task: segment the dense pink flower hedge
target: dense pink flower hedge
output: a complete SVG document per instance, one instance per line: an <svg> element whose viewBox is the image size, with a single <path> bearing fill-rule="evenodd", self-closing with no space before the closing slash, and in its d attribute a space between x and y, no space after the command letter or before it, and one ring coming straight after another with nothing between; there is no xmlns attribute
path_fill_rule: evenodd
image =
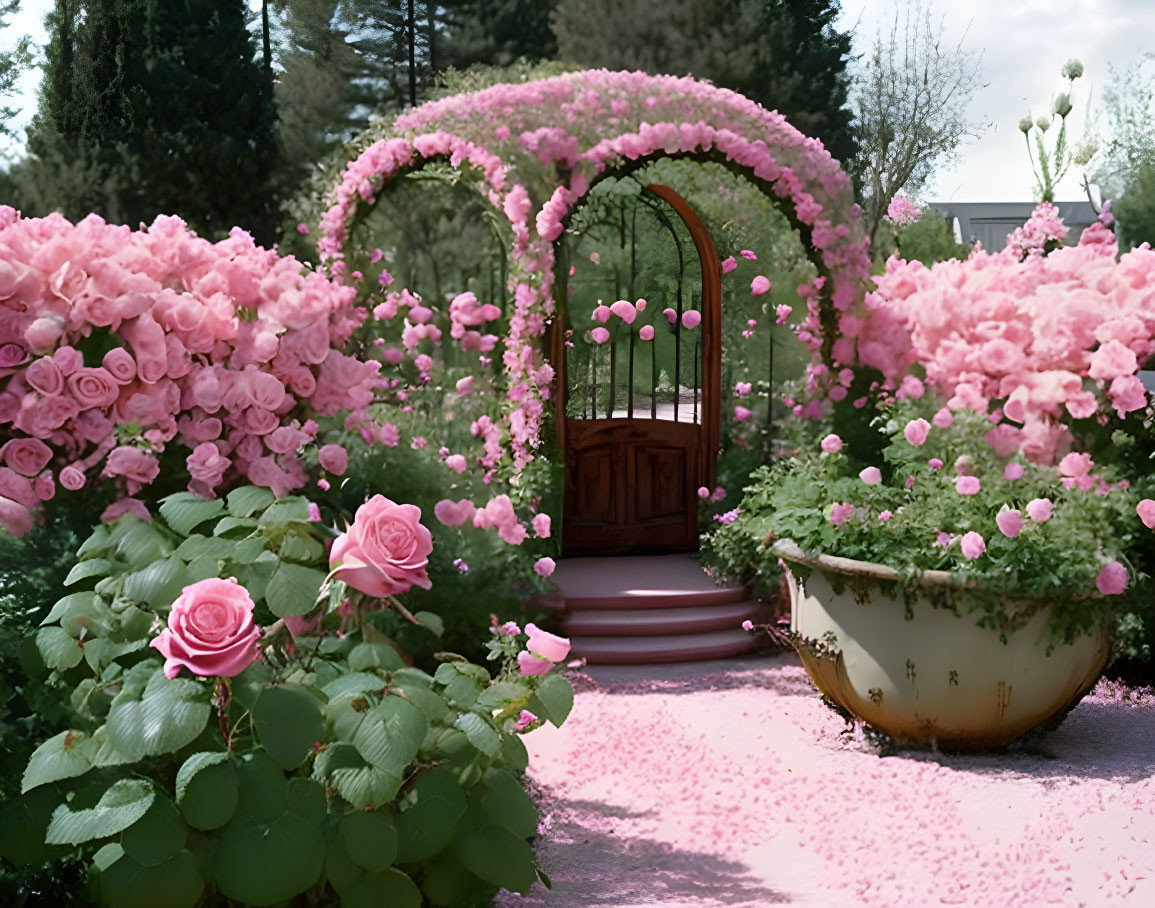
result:
<svg viewBox="0 0 1155 908"><path fill-rule="evenodd" d="M354 289L332 282L319 272L304 272L296 260L259 247L239 228L218 244L196 237L176 217L159 217L150 227L134 230L91 216L74 225L59 215L34 220L0 206L0 437L7 439L0 451L0 514L13 532L31 525L26 512L56 495L56 484L75 491L89 482L111 478L130 496L155 480L160 470L158 455L174 444L185 448L190 489L203 495L243 479L283 495L307 481L297 453L317 432L310 416L366 407L371 402L380 364L365 363L338 352L366 315L354 307Z"/></svg>
<svg viewBox="0 0 1155 908"><path fill-rule="evenodd" d="M949 409L967 408L986 414L995 400L1003 405L992 412L991 443L1007 456L1019 448L1032 460L1050 464L1072 440L1067 421L1094 418L1103 421L1147 408L1147 395L1136 373L1155 352L1155 252L1145 245L1119 256L1115 238L1103 222L1085 229L1078 245L1043 253L1044 246L1066 231L1042 205L1036 217L1013 236L1017 241L995 255L979 250L966 261L951 260L928 267L892 258L865 303L870 314L862 333L874 346L860 345L860 353L886 375L888 386L921 395L922 383L905 376L916 362L924 368L927 381L947 399Z"/></svg>

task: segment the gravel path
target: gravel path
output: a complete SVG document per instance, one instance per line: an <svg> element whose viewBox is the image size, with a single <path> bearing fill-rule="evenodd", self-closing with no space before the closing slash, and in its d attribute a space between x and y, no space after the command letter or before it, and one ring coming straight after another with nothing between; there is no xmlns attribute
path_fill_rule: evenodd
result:
<svg viewBox="0 0 1155 908"><path fill-rule="evenodd" d="M543 728L526 737L541 813L538 859L554 883L552 892L537 884L526 897L502 892L497 908L588 908L625 905L700 908L786 904L833 906L1129 906L1155 906L1155 700L1102 684L1071 713L1062 727L1016 753L984 756L950 756L908 751L885 757L824 707L793 654L694 664L590 669L572 676L577 694L573 714L562 729Z"/></svg>

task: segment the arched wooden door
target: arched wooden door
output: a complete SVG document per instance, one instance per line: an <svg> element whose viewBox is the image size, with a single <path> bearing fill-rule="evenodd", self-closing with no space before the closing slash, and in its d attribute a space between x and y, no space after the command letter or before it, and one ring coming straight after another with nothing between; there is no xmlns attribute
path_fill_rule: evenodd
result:
<svg viewBox="0 0 1155 908"><path fill-rule="evenodd" d="M636 249L629 250L629 286L607 287L605 305L640 288L648 294L646 307L632 323L616 315L601 321L573 305L566 307L567 343L554 345L555 361L563 363L558 385L565 397L558 409L565 468L562 550L567 555L694 551L698 548L698 487L714 488L720 415L720 265L709 233L687 202L667 185L647 185L633 214L631 243L636 244L638 210L668 233L673 278L655 278L648 286L636 287L634 277L645 272L646 262L636 262ZM622 250L626 250L627 218L622 214Z"/></svg>

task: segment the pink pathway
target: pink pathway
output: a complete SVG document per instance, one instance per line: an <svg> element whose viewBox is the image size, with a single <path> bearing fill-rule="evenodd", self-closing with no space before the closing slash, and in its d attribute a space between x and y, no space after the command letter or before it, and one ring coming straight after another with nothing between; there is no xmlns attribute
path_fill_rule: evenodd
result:
<svg viewBox="0 0 1155 908"><path fill-rule="evenodd" d="M662 666L594 667L573 677L578 692L572 716L562 729L542 728L526 738L542 811L538 859L555 884L552 893L537 884L527 897L502 892L496 903L501 908L593 908L597 906L765 906L774 904L920 906L1155 906L1155 699L1102 685L1076 708L1058 730L1011 754L952 757L907 751L885 758L822 705L795 656L779 655L718 662Z"/></svg>

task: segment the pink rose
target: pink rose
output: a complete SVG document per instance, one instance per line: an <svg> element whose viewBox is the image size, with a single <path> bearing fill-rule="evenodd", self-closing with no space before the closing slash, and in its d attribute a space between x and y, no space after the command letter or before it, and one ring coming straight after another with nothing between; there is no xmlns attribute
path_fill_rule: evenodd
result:
<svg viewBox="0 0 1155 908"><path fill-rule="evenodd" d="M110 406L117 401L120 393L120 387L108 370L102 367L79 368L67 378L68 388L82 409L101 408Z"/></svg>
<svg viewBox="0 0 1155 908"><path fill-rule="evenodd" d="M548 577L552 575L556 567L555 561L549 557L542 557L535 562L534 567L535 572L544 577Z"/></svg>
<svg viewBox="0 0 1155 908"><path fill-rule="evenodd" d="M136 448L129 446L121 446L114 449L108 456L104 470L105 476L122 476L131 481L144 485L152 482L159 473L159 464L154 457Z"/></svg>
<svg viewBox="0 0 1155 908"><path fill-rule="evenodd" d="M740 422L748 419L754 414L751 410L743 406L738 405L734 407L734 420Z"/></svg>
<svg viewBox="0 0 1155 908"><path fill-rule="evenodd" d="M540 513L533 517L532 524L535 533L538 538L549 538L551 534L551 518L548 514ZM1151 503L1155 506L1155 501Z"/></svg>
<svg viewBox="0 0 1155 908"><path fill-rule="evenodd" d="M0 496L0 525L11 535L18 538L26 534L32 529L33 521L31 511L22 504L4 496Z"/></svg>
<svg viewBox="0 0 1155 908"><path fill-rule="evenodd" d="M1136 506L1136 512L1144 524L1149 529L1155 529L1155 500L1149 499L1144 499Z"/></svg>
<svg viewBox="0 0 1155 908"><path fill-rule="evenodd" d="M529 638L526 648L535 655L554 663L559 662L566 658L570 650L570 640L545 631L531 623L526 625L525 631Z"/></svg>
<svg viewBox="0 0 1155 908"><path fill-rule="evenodd" d="M1017 462L1009 462L1004 469L1004 478L1009 482L1015 481L1022 478L1024 471L1023 465Z"/></svg>
<svg viewBox="0 0 1155 908"><path fill-rule="evenodd" d="M553 663L536 657L525 651L518 652L517 661L521 675L532 676L538 676L543 675L549 672L553 666Z"/></svg>
<svg viewBox="0 0 1155 908"><path fill-rule="evenodd" d="M1089 474L1093 464L1090 454L1071 452L1064 456L1059 463L1060 474L1067 477L1084 477Z"/></svg>
<svg viewBox="0 0 1155 908"><path fill-rule="evenodd" d="M37 354L50 353L63 335L65 326L62 320L54 317L44 316L35 319L24 332L24 339L31 351Z"/></svg>
<svg viewBox="0 0 1155 908"><path fill-rule="evenodd" d="M591 332L591 339L598 344L602 344L609 340L610 336L609 331L605 328L600 326L595 328Z"/></svg>
<svg viewBox="0 0 1155 908"><path fill-rule="evenodd" d="M835 526L841 526L847 522L854 514L854 505L844 502L833 505L829 517L830 522Z"/></svg>
<svg viewBox="0 0 1155 908"><path fill-rule="evenodd" d="M612 313L620 318L628 324L632 324L636 318L636 306L625 300L618 300L611 305L610 309Z"/></svg>
<svg viewBox="0 0 1155 908"><path fill-rule="evenodd" d="M1118 561L1111 561L1103 567L1095 579L1096 587L1102 595L1118 595L1125 591L1128 583L1128 576L1127 569Z"/></svg>
<svg viewBox="0 0 1155 908"><path fill-rule="evenodd" d="M920 418L909 421L904 430L904 436L909 443L914 446L920 446L924 444L928 436L930 428L930 424L924 418Z"/></svg>
<svg viewBox="0 0 1155 908"><path fill-rule="evenodd" d="M62 394L65 386L64 376L53 358L47 355L30 363L25 373L25 379L32 388L46 396L53 396Z"/></svg>
<svg viewBox="0 0 1155 908"><path fill-rule="evenodd" d="M458 454L453 454L445 458L445 465L450 469L459 474L463 474L467 468L467 462L465 456Z"/></svg>
<svg viewBox="0 0 1155 908"><path fill-rule="evenodd" d="M376 495L358 509L354 522L334 543L330 555L330 565L333 577L370 596L381 597L404 593L414 585L429 589L431 584L426 572L428 557L432 550L432 535L420 522L421 510L413 505L396 503L381 495Z"/></svg>
<svg viewBox="0 0 1155 908"><path fill-rule="evenodd" d="M532 712L523 709L520 713L517 721L514 727L514 732L521 732L539 720Z"/></svg>
<svg viewBox="0 0 1155 908"><path fill-rule="evenodd" d="M596 306L592 314L593 318L603 324L607 323L613 314L611 308L604 305Z"/></svg>
<svg viewBox="0 0 1155 908"><path fill-rule="evenodd" d="M928 461L928 465L931 470L934 471L941 469L944 464L940 458L930 458Z"/></svg>
<svg viewBox="0 0 1155 908"><path fill-rule="evenodd" d="M34 438L19 438L10 440L0 448L0 459L16 472L27 477L35 477L46 467L52 456L52 449L42 441Z"/></svg>
<svg viewBox="0 0 1155 908"><path fill-rule="evenodd" d="M1053 514L1053 504L1050 499L1042 498L1036 498L1029 502L1026 507L1027 515L1035 522L1040 523L1048 521Z"/></svg>
<svg viewBox="0 0 1155 908"><path fill-rule="evenodd" d="M131 514L145 522L152 523L153 519L143 502L133 498L123 498L109 505L100 516L101 523L111 523L125 514Z"/></svg>
<svg viewBox="0 0 1155 908"><path fill-rule="evenodd" d="M456 503L448 499L438 501L434 508L434 517L445 526L460 526L472 519L477 509L469 499L463 499Z"/></svg>
<svg viewBox="0 0 1155 908"><path fill-rule="evenodd" d="M880 522L885 523L889 522L894 516L892 511L889 510L885 510L880 513L878 518Z"/></svg>
<svg viewBox="0 0 1155 908"><path fill-rule="evenodd" d="M764 275L758 275L752 279L751 288L751 294L755 296L762 296L770 290L770 281Z"/></svg>
<svg viewBox="0 0 1155 908"><path fill-rule="evenodd" d="M343 446L335 444L326 444L319 451L319 461L321 466L329 472L339 476L344 474L348 465L348 453Z"/></svg>
<svg viewBox="0 0 1155 908"><path fill-rule="evenodd" d="M677 321L677 312L672 308L668 307L663 310L663 314L667 319L668 322L672 325Z"/></svg>
<svg viewBox="0 0 1155 908"><path fill-rule="evenodd" d="M881 483L882 479L881 473L879 467L871 466L862 470L859 475L860 479L867 485L877 485Z"/></svg>
<svg viewBox="0 0 1155 908"><path fill-rule="evenodd" d="M721 261L721 272L724 274L734 271L737 266L734 256L730 256Z"/></svg>
<svg viewBox="0 0 1155 908"><path fill-rule="evenodd" d="M104 367L116 382L123 384L129 383L136 377L137 369L136 362L128 351L122 347L115 347L104 355L102 362Z"/></svg>
<svg viewBox="0 0 1155 908"><path fill-rule="evenodd" d="M977 494L981 489L981 485L980 481L977 477L966 475L958 477L955 482L957 494L970 496Z"/></svg>
<svg viewBox="0 0 1155 908"><path fill-rule="evenodd" d="M186 465L191 479L205 484L210 488L214 488L222 482L225 473L231 465L230 459L221 455L217 445L212 442L206 442L196 446L186 460Z"/></svg>
<svg viewBox="0 0 1155 908"><path fill-rule="evenodd" d="M682 324L684 328L692 330L698 326L701 322L702 315L699 311L692 309L687 309L682 316Z"/></svg>
<svg viewBox="0 0 1155 908"><path fill-rule="evenodd" d="M61 485L66 489L73 491L78 490L84 486L86 482L86 477L84 471L78 466L74 464L64 467L60 472L59 477Z"/></svg>
<svg viewBox="0 0 1155 908"><path fill-rule="evenodd" d="M253 619L254 603L247 590L234 579L209 578L185 587L169 612L168 627L149 643L166 657L164 671L167 678L175 678L183 666L200 677L234 677L259 658L259 629Z"/></svg>
<svg viewBox="0 0 1155 908"><path fill-rule="evenodd" d="M840 452L843 446L841 438L836 434L830 434L821 440L821 451L831 454Z"/></svg>
<svg viewBox="0 0 1155 908"><path fill-rule="evenodd" d="M953 413L948 409L944 407L937 411L932 420L934 426L938 428L945 429L950 428L953 424Z"/></svg>
<svg viewBox="0 0 1155 908"><path fill-rule="evenodd" d="M643 325L639 331L639 338L643 341L650 341L654 339L655 331L652 325Z"/></svg>
<svg viewBox="0 0 1155 908"><path fill-rule="evenodd" d="M1021 513L1018 509L1002 510L996 517L996 524L1003 535L1009 538L1016 538L1021 531L1024 522Z"/></svg>
<svg viewBox="0 0 1155 908"><path fill-rule="evenodd" d="M963 536L960 545L961 553L968 559L973 560L979 558L985 553L986 549L985 541L981 535L974 531L970 531Z"/></svg>

